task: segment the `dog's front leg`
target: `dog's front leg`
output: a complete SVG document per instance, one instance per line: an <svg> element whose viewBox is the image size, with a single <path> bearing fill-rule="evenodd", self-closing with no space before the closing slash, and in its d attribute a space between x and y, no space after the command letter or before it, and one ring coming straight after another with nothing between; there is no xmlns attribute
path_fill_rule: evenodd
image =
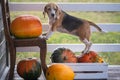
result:
<svg viewBox="0 0 120 80"><path fill-rule="evenodd" d="M46 38L44 39L48 40L54 32L52 30L48 30L48 32L41 35L41 37Z"/></svg>
<svg viewBox="0 0 120 80"><path fill-rule="evenodd" d="M85 48L82 52L83 54L88 53L92 44L91 42L86 39L85 39L81 41L85 44Z"/></svg>
<svg viewBox="0 0 120 80"><path fill-rule="evenodd" d="M46 35L46 39L49 39L54 32L50 29L47 33Z"/></svg>

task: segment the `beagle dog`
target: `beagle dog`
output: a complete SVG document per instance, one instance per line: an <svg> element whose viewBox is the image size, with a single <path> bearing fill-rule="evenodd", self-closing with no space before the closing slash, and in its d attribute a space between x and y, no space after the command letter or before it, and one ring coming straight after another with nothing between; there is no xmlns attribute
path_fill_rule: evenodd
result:
<svg viewBox="0 0 120 80"><path fill-rule="evenodd" d="M83 19L72 16L68 14L59 8L58 5L57 5L54 3L49 3L45 5L43 14L45 18L46 13L48 16L49 20L49 24L50 28L46 34L44 35L46 35L46 39L47 39L55 32L53 31L57 31L70 34L77 36L78 36L79 39L85 44L85 48L82 52L84 55L84 53L88 53L92 44L90 41L90 37L91 33L90 27L91 25L95 27L98 31L102 32L102 29L94 23L90 21Z"/></svg>

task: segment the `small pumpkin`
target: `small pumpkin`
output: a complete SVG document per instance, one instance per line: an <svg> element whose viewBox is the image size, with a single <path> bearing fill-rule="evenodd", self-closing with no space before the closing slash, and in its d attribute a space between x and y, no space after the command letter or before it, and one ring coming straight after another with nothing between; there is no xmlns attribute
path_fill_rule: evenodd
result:
<svg viewBox="0 0 120 80"><path fill-rule="evenodd" d="M12 34L13 35L17 38L32 38L37 37L42 34L42 25L40 20L39 17L32 15L20 15L16 17L12 22L10 26L10 31Z"/></svg>
<svg viewBox="0 0 120 80"><path fill-rule="evenodd" d="M76 63L77 62L77 58L73 52L69 49L65 48L60 48L56 49L52 54L51 57L51 61L54 63Z"/></svg>
<svg viewBox="0 0 120 80"><path fill-rule="evenodd" d="M36 60L38 59L32 58L27 58L29 59L24 59L18 62L17 67L17 72L19 75L21 77L25 80L37 80L37 79L41 74L41 65L39 61Z"/></svg>
<svg viewBox="0 0 120 80"><path fill-rule="evenodd" d="M81 63L103 63L104 62L102 58L102 57L99 56L97 52L93 51L89 51L89 53L86 53L84 54L80 57L78 57L78 62Z"/></svg>
<svg viewBox="0 0 120 80"><path fill-rule="evenodd" d="M72 70L73 69L68 66L64 64L57 63L55 64L51 64L53 65L49 66L46 72L46 80L74 80L74 75L75 77L74 71Z"/></svg>

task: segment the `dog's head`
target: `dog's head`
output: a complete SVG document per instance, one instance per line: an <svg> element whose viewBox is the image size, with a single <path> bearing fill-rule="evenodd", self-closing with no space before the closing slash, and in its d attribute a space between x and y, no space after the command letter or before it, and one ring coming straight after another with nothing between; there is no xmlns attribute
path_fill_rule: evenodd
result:
<svg viewBox="0 0 120 80"><path fill-rule="evenodd" d="M46 12L48 16L51 20L51 18L56 19L58 19L61 12L60 8L58 7L59 6L54 3L49 3L45 5L43 14L45 18L45 16Z"/></svg>

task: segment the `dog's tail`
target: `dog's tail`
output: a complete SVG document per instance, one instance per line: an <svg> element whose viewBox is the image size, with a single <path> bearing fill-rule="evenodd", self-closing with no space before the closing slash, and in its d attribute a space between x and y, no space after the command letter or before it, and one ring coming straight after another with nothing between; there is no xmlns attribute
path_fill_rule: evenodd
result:
<svg viewBox="0 0 120 80"><path fill-rule="evenodd" d="M90 25L94 26L98 31L103 32L104 32L99 26L94 23L90 21L88 21Z"/></svg>

